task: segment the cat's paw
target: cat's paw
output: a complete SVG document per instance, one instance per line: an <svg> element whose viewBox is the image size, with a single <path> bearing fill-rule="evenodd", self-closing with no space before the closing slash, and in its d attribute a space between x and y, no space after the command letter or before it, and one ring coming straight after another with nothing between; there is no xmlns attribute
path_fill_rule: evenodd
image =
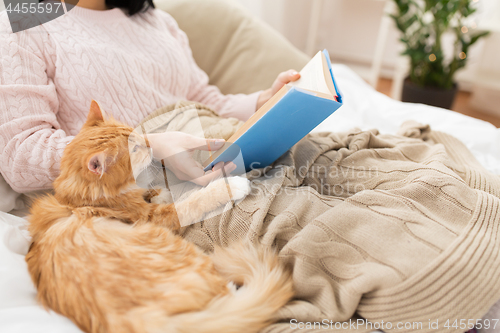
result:
<svg viewBox="0 0 500 333"><path fill-rule="evenodd" d="M169 190L162 188L159 193L159 194L155 196L150 199L151 203L160 204L169 204L173 203L173 199L171 194Z"/></svg>
<svg viewBox="0 0 500 333"><path fill-rule="evenodd" d="M228 185L229 185L231 193L231 199L235 201L238 200L245 198L251 191L251 183L247 178L241 177L230 177L226 179Z"/></svg>

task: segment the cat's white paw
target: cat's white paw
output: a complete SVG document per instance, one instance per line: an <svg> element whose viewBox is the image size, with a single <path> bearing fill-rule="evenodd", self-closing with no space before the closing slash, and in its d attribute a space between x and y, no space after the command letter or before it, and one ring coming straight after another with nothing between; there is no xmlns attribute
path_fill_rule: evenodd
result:
<svg viewBox="0 0 500 333"><path fill-rule="evenodd" d="M238 176L234 177L230 177L226 179L227 183L230 187L231 190L232 200L238 200L242 199L248 195L251 191L251 183L247 178L241 177L236 177Z"/></svg>
<svg viewBox="0 0 500 333"><path fill-rule="evenodd" d="M160 204L168 204L173 203L173 199L171 194L169 190L162 188L159 194L158 195L151 198L151 203Z"/></svg>

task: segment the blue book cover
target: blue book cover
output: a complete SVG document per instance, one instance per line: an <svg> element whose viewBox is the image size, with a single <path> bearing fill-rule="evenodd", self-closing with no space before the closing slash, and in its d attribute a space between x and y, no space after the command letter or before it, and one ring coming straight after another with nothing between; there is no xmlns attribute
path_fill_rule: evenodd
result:
<svg viewBox="0 0 500 333"><path fill-rule="evenodd" d="M225 146L213 154L204 164L205 171L211 170L214 165L220 162L227 162L232 161L238 166L237 171L248 171L270 165L342 105L342 96L335 81L332 71L328 51L319 52L304 68L301 72L301 78L296 82L286 85L263 106L229 139Z"/></svg>

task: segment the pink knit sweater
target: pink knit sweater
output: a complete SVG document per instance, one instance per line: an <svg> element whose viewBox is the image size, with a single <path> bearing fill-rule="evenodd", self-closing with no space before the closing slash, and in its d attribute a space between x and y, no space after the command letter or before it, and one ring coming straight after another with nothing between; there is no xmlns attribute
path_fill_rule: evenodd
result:
<svg viewBox="0 0 500 333"><path fill-rule="evenodd" d="M201 102L213 108L222 116L231 116L246 120L254 113L259 93L248 95L222 95L216 87L208 85L208 76L195 64L185 33L181 31L171 16L159 10L152 10L129 17L119 9L97 11L76 7L68 13L41 26L13 34L5 12L0 13L0 170L8 183L18 192L49 188L59 172L59 164L62 153L68 142L77 134L84 122L92 99L98 101L102 108L119 120L133 126L154 110L182 99Z"/></svg>

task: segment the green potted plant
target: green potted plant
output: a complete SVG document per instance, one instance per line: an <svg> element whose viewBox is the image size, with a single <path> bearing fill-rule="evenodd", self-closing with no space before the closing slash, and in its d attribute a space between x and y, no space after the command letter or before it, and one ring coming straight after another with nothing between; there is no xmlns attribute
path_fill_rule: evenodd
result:
<svg viewBox="0 0 500 333"><path fill-rule="evenodd" d="M468 19L476 10L473 0L393 0L396 5L395 13L391 15L401 33L401 41L405 47L403 54L410 58L410 73L404 83L403 92L403 101L429 104L450 109L457 90L457 85L454 79L456 72L466 65L467 57L470 46L474 44L481 38L487 35L488 31L476 31L474 24L468 25ZM445 56L443 34L454 34L453 54Z"/></svg>

